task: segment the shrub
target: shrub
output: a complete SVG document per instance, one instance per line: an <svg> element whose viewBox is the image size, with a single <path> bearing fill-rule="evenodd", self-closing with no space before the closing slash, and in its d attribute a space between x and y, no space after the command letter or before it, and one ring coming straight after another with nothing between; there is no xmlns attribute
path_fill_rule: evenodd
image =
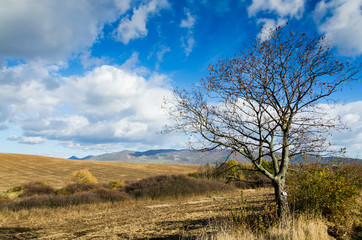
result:
<svg viewBox="0 0 362 240"><path fill-rule="evenodd" d="M32 182L25 185L22 186L24 187L17 188L15 189L23 189L23 192L18 196L21 197L25 197L29 196L38 195L50 194L55 193L55 191L53 187L48 184L44 182Z"/></svg>
<svg viewBox="0 0 362 240"><path fill-rule="evenodd" d="M115 190L111 190L103 188L100 188L94 191L78 193L69 195L36 195L24 198L19 201L9 202L4 202L0 204L0 208L6 208L12 210L17 210L34 208L55 207L64 207L73 205L88 204L109 201L115 202L116 201L122 201L126 200L130 198L126 193Z"/></svg>
<svg viewBox="0 0 362 240"><path fill-rule="evenodd" d="M125 182L121 180L116 180L118 181L113 181L109 182L109 187L112 189L124 189L125 185Z"/></svg>
<svg viewBox="0 0 362 240"><path fill-rule="evenodd" d="M237 181L233 183L235 187L243 189L253 189L267 187L271 187L271 180L267 177L264 175L262 175L257 172L253 172L252 174L248 174L248 178L247 178L244 180Z"/></svg>
<svg viewBox="0 0 362 240"><path fill-rule="evenodd" d="M218 179L229 182L235 181L239 180L244 179L243 172L242 172L240 163L238 162L234 159L230 159L230 160L221 163L215 166L213 173L213 177L214 179Z"/></svg>
<svg viewBox="0 0 362 240"><path fill-rule="evenodd" d="M132 183L125 187L125 191L129 194L136 198L146 197L149 198L154 199L162 197L176 197L201 194L214 191L231 190L232 187L223 183L209 180L193 179L180 175L167 175L159 176L146 178L136 182Z"/></svg>
<svg viewBox="0 0 362 240"><path fill-rule="evenodd" d="M358 198L362 183L361 172L361 166L350 167L342 166L336 166L317 164L312 164L308 165L302 165L299 169L295 167L288 178L289 192L291 196L289 198L293 207L298 211L306 212L310 211L327 217L330 219L341 220L348 211L354 204L356 199Z"/></svg>
<svg viewBox="0 0 362 240"><path fill-rule="evenodd" d="M11 210L17 210L34 208L55 207L62 207L72 205L76 205L88 203L96 203L99 199L95 193L89 192L86 193L82 193L71 195L66 196L44 195L36 195L22 199L23 200L8 203L6 207Z"/></svg>
<svg viewBox="0 0 362 240"><path fill-rule="evenodd" d="M12 188L7 191L7 193L16 193L20 192L24 190L24 186L23 185L21 186L17 186Z"/></svg>
<svg viewBox="0 0 362 240"><path fill-rule="evenodd" d="M65 195L73 194L77 193L86 192L93 190L97 188L97 185L93 183L73 183L69 184L63 188L59 189L56 194Z"/></svg>
<svg viewBox="0 0 362 240"><path fill-rule="evenodd" d="M10 201L10 199L8 195L9 194L5 194L0 192L0 205L3 201L4 202Z"/></svg>
<svg viewBox="0 0 362 240"><path fill-rule="evenodd" d="M97 184L98 182L96 178L86 169L81 169L83 170L78 170L71 173L69 177L71 183L72 182L80 184L85 183L90 183Z"/></svg>
<svg viewBox="0 0 362 240"><path fill-rule="evenodd" d="M102 188L98 188L95 192L99 198L105 201L112 201L110 202L123 201L129 199L130 199L130 197L127 193L119 191L120 190L111 190L106 188L100 187Z"/></svg>

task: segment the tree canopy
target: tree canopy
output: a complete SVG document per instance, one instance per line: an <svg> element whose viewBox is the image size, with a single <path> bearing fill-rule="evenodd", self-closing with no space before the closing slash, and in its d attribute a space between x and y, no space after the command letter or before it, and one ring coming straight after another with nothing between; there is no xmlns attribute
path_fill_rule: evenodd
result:
<svg viewBox="0 0 362 240"><path fill-rule="evenodd" d="M168 100L170 104L169 112L174 120L173 125L167 127L167 131L182 130L186 134L190 135L201 136L203 149L226 148L243 155L251 161L257 169L273 181L276 192L276 197L281 215L285 207L286 197L284 182L290 158L303 153L310 153L324 151L328 145L327 136L330 129L342 127L341 122L335 117L328 116L320 104L348 83L356 80L360 67L345 59L338 59L325 37L303 33L294 33L287 25L273 29L264 29L268 35L267 39L253 38L252 43L249 47L229 58L220 60L215 64L209 66L209 76L203 79L190 91L178 89L174 93L174 98ZM264 160L272 162L274 172L269 171L261 165Z"/></svg>

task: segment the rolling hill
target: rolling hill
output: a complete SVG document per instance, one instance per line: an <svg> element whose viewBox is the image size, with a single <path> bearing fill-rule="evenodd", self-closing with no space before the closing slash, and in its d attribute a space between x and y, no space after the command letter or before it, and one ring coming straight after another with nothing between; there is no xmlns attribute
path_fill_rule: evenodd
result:
<svg viewBox="0 0 362 240"><path fill-rule="evenodd" d="M105 162L82 160L73 160L31 155L3 153L0 153L0 191L4 191L12 187L33 181L44 181L55 187L62 187L67 183L69 174L76 170L83 169L87 169L101 182L108 182L112 180L133 180L140 179L145 177L163 174L186 174L197 170L197 166L150 164L131 163L111 162Z"/></svg>
<svg viewBox="0 0 362 240"><path fill-rule="evenodd" d="M219 163L223 161L228 157L229 151L225 150L216 150L205 152L186 150L162 149L156 149L143 152L139 152L126 150L123 151L105 154L91 157L89 160L103 161L122 162L145 163L170 164L197 165L214 164ZM248 162L242 155L234 155L234 154L230 157L242 162Z"/></svg>
<svg viewBox="0 0 362 240"><path fill-rule="evenodd" d="M230 152L227 150L214 150L205 152L201 152L196 150L185 150L163 149L157 149L141 152L131 151L127 150L95 156L86 156L87 160L119 162L144 163L169 164L195 165L216 164L226 160ZM354 158L326 157L311 155L305 156L297 156L290 161L291 164L309 162L334 163L338 161L345 163L353 162L362 163L362 160ZM240 154L233 154L229 157L241 162L248 162L250 161Z"/></svg>

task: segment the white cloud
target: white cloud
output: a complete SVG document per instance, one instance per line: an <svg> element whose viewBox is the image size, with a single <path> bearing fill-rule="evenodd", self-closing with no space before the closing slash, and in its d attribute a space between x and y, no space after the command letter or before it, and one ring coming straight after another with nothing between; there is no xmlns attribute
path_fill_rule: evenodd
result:
<svg viewBox="0 0 362 240"><path fill-rule="evenodd" d="M318 26L318 30L322 33L336 46L342 54L353 56L360 55L362 52L362 27L361 29L362 21L362 0L334 0L327 2L323 0L317 4L314 13L314 18Z"/></svg>
<svg viewBox="0 0 362 240"><path fill-rule="evenodd" d="M88 49L99 37L104 24L115 21L119 16L129 9L130 0L122 1L111 0L101 1L81 0L75 1L71 0L53 1L23 0L14 1L12 0L2 0L0 6L0 58L22 58L26 60L41 59L55 61L63 61L72 54L75 54Z"/></svg>
<svg viewBox="0 0 362 240"><path fill-rule="evenodd" d="M36 121L41 117L46 117L51 116L54 112L54 107L59 103L59 99L49 92L56 90L59 84L53 73L58 67L52 66L45 66L38 63L31 63L8 68L2 68L0 72L0 109L2 110L0 120L1 121L0 126L8 125L8 123L20 124L25 121L29 122Z"/></svg>
<svg viewBox="0 0 362 240"><path fill-rule="evenodd" d="M187 30L187 34L181 38L181 45L185 50L186 57L187 56L189 56L193 49L195 45L195 40L193 34L193 29L196 22L196 18L192 16L190 11L189 9L185 9L186 19L182 19L180 25L181 28L186 28Z"/></svg>
<svg viewBox="0 0 362 240"><path fill-rule="evenodd" d="M340 116L342 122L349 129L341 132L333 131L331 140L332 144L336 150L347 147L347 154L352 157L361 157L362 151L362 101L358 101L349 103L345 104L325 105L323 107L329 115L333 117Z"/></svg>
<svg viewBox="0 0 362 240"><path fill-rule="evenodd" d="M144 37L149 33L146 27L146 23L149 17L157 13L161 10L169 7L169 4L167 0L152 0L146 4L141 4L137 9L133 9L133 14L130 19L128 16L123 18L118 26L117 30L115 31L115 35L116 39L117 39L125 44L128 44L130 40Z"/></svg>
<svg viewBox="0 0 362 240"><path fill-rule="evenodd" d="M184 28L188 28L189 29L193 28L195 23L196 23L196 18L191 15L190 10L186 9L185 11L187 19L186 17L186 19L182 19L180 25L180 27Z"/></svg>
<svg viewBox="0 0 362 240"><path fill-rule="evenodd" d="M104 65L87 72L84 76L59 77L59 79L52 79L58 77L52 72L55 67L32 63L9 68L3 68L0 74L0 126L3 128L9 125L22 129L23 136L10 136L8 140L34 144L42 143L46 140L57 140L71 146L80 146L89 147L94 144L105 146L109 144L123 144L128 146L132 143L141 146L152 146L169 144L169 136L157 136L168 120L161 106L164 97L169 97L172 93L167 84L168 80L165 75L149 72L145 76L140 73L129 69L137 69L137 62L132 66L112 66ZM49 78L56 83L58 87L47 87L46 83ZM132 55L133 61L137 58Z"/></svg>
<svg viewBox="0 0 362 240"><path fill-rule="evenodd" d="M304 8L305 0L253 0L251 5L247 9L249 17L251 17L256 16L258 12L276 13L279 17L288 17L286 16L294 17L298 19L302 17L304 10Z"/></svg>
<svg viewBox="0 0 362 240"><path fill-rule="evenodd" d="M158 70L160 65L163 61L164 55L169 52L171 51L170 47L169 47L162 45L161 45L156 53L156 67L155 65L156 70ZM150 57L154 54L152 53L149 57Z"/></svg>
<svg viewBox="0 0 362 240"><path fill-rule="evenodd" d="M258 35L258 36L262 42L263 41L267 40L270 35L269 36L270 31L275 29L276 27L281 26L286 23L286 20L284 19L278 19L277 23L274 19L269 19L261 18L263 19L258 19L257 24L263 23L263 28L261 32Z"/></svg>
<svg viewBox="0 0 362 240"><path fill-rule="evenodd" d="M27 137L12 135L13 136L9 136L7 140L13 141L17 141L18 143L25 144L39 144L47 142L45 141L47 140L41 137Z"/></svg>
<svg viewBox="0 0 362 240"><path fill-rule="evenodd" d="M189 35L187 35L187 36L181 39L182 45L182 46L185 50L186 57L187 56L189 56L193 49L195 45L195 40L193 36Z"/></svg>

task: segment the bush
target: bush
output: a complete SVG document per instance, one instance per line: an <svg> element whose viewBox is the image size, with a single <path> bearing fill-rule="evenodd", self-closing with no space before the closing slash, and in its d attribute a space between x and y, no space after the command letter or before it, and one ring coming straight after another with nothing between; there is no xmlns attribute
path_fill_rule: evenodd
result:
<svg viewBox="0 0 362 240"><path fill-rule="evenodd" d="M234 182L233 185L238 188L245 189L253 189L267 187L271 187L271 180L267 177L264 175L257 173L259 172L254 172L251 174L249 174L247 179Z"/></svg>
<svg viewBox="0 0 362 240"><path fill-rule="evenodd" d="M336 166L317 164L311 164L309 165L303 165L299 168L294 168L287 180L290 189L289 191L290 195L289 200L294 208L298 211L306 212L311 211L326 217L330 220L342 220L355 203L355 200L358 198L362 183L361 172L361 166L357 165L353 167L343 166Z"/></svg>
<svg viewBox="0 0 362 240"><path fill-rule="evenodd" d="M232 187L223 183L209 180L193 179L180 175L167 175L159 176L146 178L136 182L132 183L125 187L125 192L136 198L144 197L154 199L162 197L176 197L201 194L214 191L231 190Z"/></svg>
<svg viewBox="0 0 362 240"><path fill-rule="evenodd" d="M69 177L71 183L72 182L80 184L85 183L90 183L97 184L98 182L96 178L86 169L81 169L83 170L78 170L71 173Z"/></svg>
<svg viewBox="0 0 362 240"><path fill-rule="evenodd" d="M84 192L88 192L97 188L97 185L93 183L73 183L69 184L63 188L59 189L57 192L57 194L62 195L66 195L78 193Z"/></svg>
<svg viewBox="0 0 362 240"><path fill-rule="evenodd" d="M41 195L37 195L25 198L19 201L8 203L7 208L11 210L17 210L34 208L55 207L62 207L72 205L76 205L88 203L93 203L97 202L99 198L96 194L91 192L81 193L67 196Z"/></svg>
<svg viewBox="0 0 362 240"><path fill-rule="evenodd" d="M31 182L21 187L15 188L13 189L23 189L23 192L18 196L20 197L24 197L36 195L52 194L56 192L55 191L53 187L48 184L44 182Z"/></svg>
<svg viewBox="0 0 362 240"><path fill-rule="evenodd" d="M130 196L124 192L122 192L118 190L111 190L106 188L100 187L102 188L98 188L95 192L99 198L105 201L112 201L110 202L123 201L131 198L130 197Z"/></svg>
<svg viewBox="0 0 362 240"><path fill-rule="evenodd" d="M0 208L6 208L12 210L17 210L34 208L55 207L64 207L73 205L88 204L102 202L111 201L113 202L126 200L131 198L126 193L115 190L111 190L103 188L100 188L94 191L78 193L69 195L36 195L24 198L19 201L9 202L5 202L0 204Z"/></svg>
<svg viewBox="0 0 362 240"><path fill-rule="evenodd" d="M125 182L120 180L116 180L118 181L113 181L109 182L109 188L114 189L124 189L125 185Z"/></svg>

